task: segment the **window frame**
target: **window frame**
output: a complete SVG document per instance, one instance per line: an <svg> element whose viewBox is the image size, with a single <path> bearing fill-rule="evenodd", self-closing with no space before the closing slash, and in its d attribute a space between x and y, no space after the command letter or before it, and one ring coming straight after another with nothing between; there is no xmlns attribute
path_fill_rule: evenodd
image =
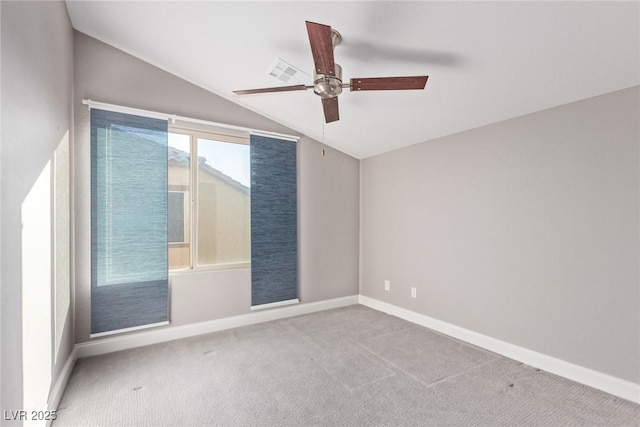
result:
<svg viewBox="0 0 640 427"><path fill-rule="evenodd" d="M183 232L184 240L179 242L173 242L169 240L168 244L170 248L174 248L187 247L190 243L190 238L191 236L189 224L190 216L188 214L190 210L189 207L191 202L187 196L188 189L179 188L182 186L173 186L169 185L168 193L182 193L183 197Z"/></svg>
<svg viewBox="0 0 640 427"><path fill-rule="evenodd" d="M198 164L192 160L198 158L198 138L202 139L246 145L250 146L250 140L248 134L244 137L226 134L183 126L170 124L168 127L168 133L180 134L190 136L190 159L189 164L190 190L191 196L189 200L189 217L190 229L186 232L190 238L190 261L189 267L169 269L169 275L196 273L199 272L225 270L247 268L251 268L251 260L230 263L212 264L198 265L198 200L199 188L198 175ZM175 244L169 244L169 247L179 247L186 243L177 243ZM167 191L174 191L170 189Z"/></svg>

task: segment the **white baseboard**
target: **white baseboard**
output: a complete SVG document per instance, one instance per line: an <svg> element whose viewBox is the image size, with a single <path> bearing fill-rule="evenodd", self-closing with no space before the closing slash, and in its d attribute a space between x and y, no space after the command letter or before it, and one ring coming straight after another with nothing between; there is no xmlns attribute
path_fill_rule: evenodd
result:
<svg viewBox="0 0 640 427"><path fill-rule="evenodd" d="M309 303L305 303L262 310L235 316L198 323L158 329L95 340L75 345L77 358L87 357L179 339L255 324L342 307L359 304L359 295L345 297Z"/></svg>
<svg viewBox="0 0 640 427"><path fill-rule="evenodd" d="M640 404L640 385L562 360L515 345L439 320L384 302L361 295L359 295L359 303L366 306L426 327L477 346L554 374L631 401Z"/></svg>
<svg viewBox="0 0 640 427"><path fill-rule="evenodd" d="M53 386L50 393L47 405L47 411L56 411L68 382L77 358L77 349L74 347L71 352L66 361L61 372ZM49 420L45 425L50 426L53 420Z"/></svg>
<svg viewBox="0 0 640 427"><path fill-rule="evenodd" d="M272 303L268 303L259 305L253 305L249 308L253 311L272 308L279 307L287 305L298 304L300 299L296 298L294 299L287 300L283 301L280 301Z"/></svg>

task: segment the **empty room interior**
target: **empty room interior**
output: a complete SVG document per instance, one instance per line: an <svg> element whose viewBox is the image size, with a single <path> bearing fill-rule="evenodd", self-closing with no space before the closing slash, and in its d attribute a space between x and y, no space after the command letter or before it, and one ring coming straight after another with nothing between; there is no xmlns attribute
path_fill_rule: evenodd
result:
<svg viewBox="0 0 640 427"><path fill-rule="evenodd" d="M73 426L403 426L640 425L640 2L364 1L0 1L1 188L0 398L2 425Z"/></svg>

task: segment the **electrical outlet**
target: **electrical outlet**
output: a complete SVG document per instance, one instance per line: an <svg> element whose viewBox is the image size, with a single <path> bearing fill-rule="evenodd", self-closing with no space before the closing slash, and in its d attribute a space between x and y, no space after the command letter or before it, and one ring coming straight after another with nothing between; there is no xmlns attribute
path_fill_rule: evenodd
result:
<svg viewBox="0 0 640 427"><path fill-rule="evenodd" d="M416 288L415 287L411 287L411 296L412 298L416 298L417 296L416 292Z"/></svg>
<svg viewBox="0 0 640 427"><path fill-rule="evenodd" d="M384 287L385 291L390 291L390 281L386 280L384 282Z"/></svg>

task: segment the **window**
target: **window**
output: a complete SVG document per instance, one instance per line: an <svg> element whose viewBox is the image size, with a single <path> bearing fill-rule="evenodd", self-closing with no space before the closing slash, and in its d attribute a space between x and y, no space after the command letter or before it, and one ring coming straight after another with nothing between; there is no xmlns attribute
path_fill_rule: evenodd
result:
<svg viewBox="0 0 640 427"><path fill-rule="evenodd" d="M210 268L248 267L250 260L250 183L249 170L250 166L248 138L171 127L168 140L169 212L169 270L178 270Z"/></svg>

